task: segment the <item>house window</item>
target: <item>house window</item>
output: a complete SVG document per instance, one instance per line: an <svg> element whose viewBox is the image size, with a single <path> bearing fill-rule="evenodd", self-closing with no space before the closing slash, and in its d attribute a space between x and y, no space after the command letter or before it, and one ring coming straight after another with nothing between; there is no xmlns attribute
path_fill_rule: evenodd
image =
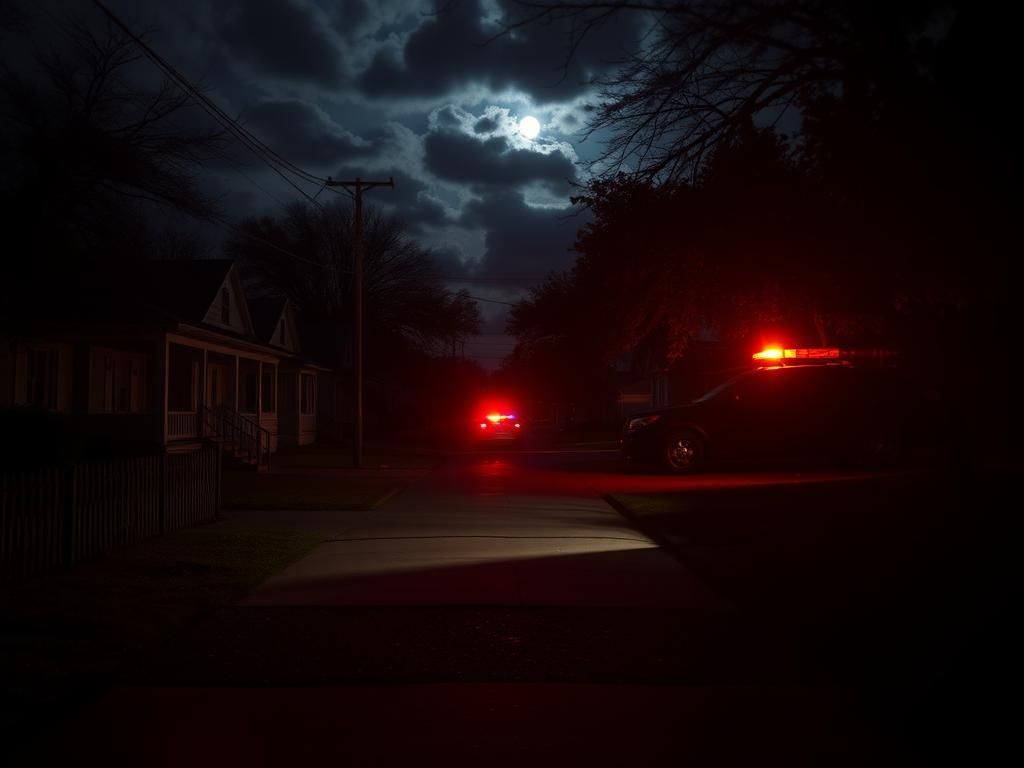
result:
<svg viewBox="0 0 1024 768"><path fill-rule="evenodd" d="M224 325L231 325L231 315L230 292L227 287L223 287L221 293L221 320Z"/></svg>
<svg viewBox="0 0 1024 768"><path fill-rule="evenodd" d="M174 412L196 412L198 398L199 370L199 362L191 350L172 345L169 356L168 389L168 410Z"/></svg>
<svg viewBox="0 0 1024 768"><path fill-rule="evenodd" d="M316 392L315 388L316 378L314 375L302 374L300 377L300 412L304 415L310 415L315 413L316 407Z"/></svg>
<svg viewBox="0 0 1024 768"><path fill-rule="evenodd" d="M257 371L248 371L243 374L242 381L242 412L247 413L256 413L259 397L259 381Z"/></svg>
<svg viewBox="0 0 1024 768"><path fill-rule="evenodd" d="M108 413L137 413L143 411L143 385L141 373L141 362L137 355L117 354L108 354L105 360L103 385L104 399L104 411Z"/></svg>
<svg viewBox="0 0 1024 768"><path fill-rule="evenodd" d="M264 364L262 372L262 409L263 413L276 413L276 366L272 365Z"/></svg>
<svg viewBox="0 0 1024 768"><path fill-rule="evenodd" d="M27 351L27 380L26 403L31 406L50 409L57 409L58 388L59 354L57 349L37 348L29 347Z"/></svg>

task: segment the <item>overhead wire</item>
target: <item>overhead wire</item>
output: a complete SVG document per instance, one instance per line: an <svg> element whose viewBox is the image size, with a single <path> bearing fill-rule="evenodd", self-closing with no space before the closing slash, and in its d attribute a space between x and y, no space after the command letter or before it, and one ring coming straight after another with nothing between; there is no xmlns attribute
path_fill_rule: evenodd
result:
<svg viewBox="0 0 1024 768"><path fill-rule="evenodd" d="M492 299L466 294L470 298L475 300L484 302L500 304L508 306L516 306L516 303Z"/></svg>
<svg viewBox="0 0 1024 768"><path fill-rule="evenodd" d="M298 255L266 239L247 231L240 227L221 217L212 217L211 221L239 236L261 244L274 250L297 261L325 269L331 268L331 265L315 261Z"/></svg>
<svg viewBox="0 0 1024 768"><path fill-rule="evenodd" d="M190 96L226 130L276 174L312 204L323 210L317 199L324 189L340 194L353 194L347 188L330 186L329 179L312 174L291 162L270 147L241 125L201 91L134 32L100 0L92 0L93 4L135 44L157 68ZM260 242L292 258L305 263L323 267L327 266L299 256L285 249L237 227L224 220L215 220L220 224L247 238ZM447 279L466 282L503 281L517 282L524 279L534 279L541 276L498 276L467 279L453 276ZM287 175L288 172L305 182L319 185L318 191L312 196ZM516 303L472 296L475 300L512 306ZM243 173L251 183L266 194L278 199L253 180Z"/></svg>
<svg viewBox="0 0 1024 768"><path fill-rule="evenodd" d="M313 183L326 186L327 179L312 174L287 160L242 126L197 88L172 65L165 60L133 31L100 0L93 0L94 4L167 76L203 107L216 121L270 168L310 202L319 206L316 200L286 175L284 171L291 173L308 183Z"/></svg>
<svg viewBox="0 0 1024 768"><path fill-rule="evenodd" d="M327 180L305 171L280 155L243 127L200 91L183 75L136 34L100 0L93 0L94 4L140 49L161 72L196 101L224 128L269 168L311 203L324 210L316 199L327 185ZM244 229L222 217L213 217L211 221L237 235L270 248L296 261L327 269L328 265L300 256L287 249ZM231 165L231 169L243 176L248 182L284 207L285 203L237 167ZM320 190L312 197L284 172L293 173L305 182L320 184Z"/></svg>

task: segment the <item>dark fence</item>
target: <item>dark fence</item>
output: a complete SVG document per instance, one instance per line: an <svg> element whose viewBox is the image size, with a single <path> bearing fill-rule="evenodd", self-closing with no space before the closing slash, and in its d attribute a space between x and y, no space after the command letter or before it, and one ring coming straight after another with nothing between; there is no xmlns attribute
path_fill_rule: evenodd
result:
<svg viewBox="0 0 1024 768"><path fill-rule="evenodd" d="M57 567L71 565L106 552L118 546L137 542L169 530L187 527L215 519L219 506L220 450L208 449L192 453L152 456L95 464L78 464L30 472L0 473L0 583L17 583Z"/></svg>

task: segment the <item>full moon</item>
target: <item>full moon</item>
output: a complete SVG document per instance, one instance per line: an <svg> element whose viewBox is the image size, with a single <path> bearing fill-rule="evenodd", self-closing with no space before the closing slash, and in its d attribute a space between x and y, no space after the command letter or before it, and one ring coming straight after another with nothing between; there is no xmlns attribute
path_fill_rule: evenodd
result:
<svg viewBox="0 0 1024 768"><path fill-rule="evenodd" d="M525 116L520 122L518 127L520 132L525 138L530 139L536 138L540 130L540 123L534 116Z"/></svg>

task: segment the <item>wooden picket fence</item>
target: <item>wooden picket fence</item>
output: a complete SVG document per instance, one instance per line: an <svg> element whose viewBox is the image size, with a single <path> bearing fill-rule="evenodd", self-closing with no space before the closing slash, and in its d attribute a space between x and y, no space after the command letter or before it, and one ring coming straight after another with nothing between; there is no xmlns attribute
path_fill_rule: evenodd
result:
<svg viewBox="0 0 1024 768"><path fill-rule="evenodd" d="M0 473L0 585L21 582L61 566L68 566L102 554L118 546L134 543L168 531L215 520L219 509L221 466L221 452L215 448L184 454L168 454L93 464L75 464L29 472Z"/></svg>

